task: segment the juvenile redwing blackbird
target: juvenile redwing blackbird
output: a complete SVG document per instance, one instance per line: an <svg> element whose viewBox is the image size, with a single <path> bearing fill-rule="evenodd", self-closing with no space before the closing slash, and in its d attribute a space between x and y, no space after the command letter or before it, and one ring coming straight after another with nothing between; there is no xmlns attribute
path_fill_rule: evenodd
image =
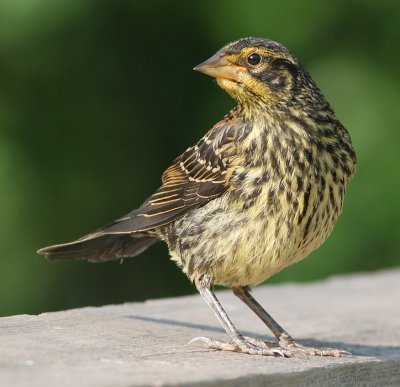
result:
<svg viewBox="0 0 400 387"><path fill-rule="evenodd" d="M287 266L302 259L326 240L341 212L347 183L355 171L356 159L349 134L336 117L334 112L302 64L282 45L271 40L258 38L244 38L229 44L194 69L216 78L217 84L237 101L237 106L207 132L204 137L178 157L162 176L162 186L137 209L112 223L76 241L44 248L38 251L51 260L67 259L99 262L135 256L159 240L167 242L172 258L195 285L224 328L230 339L227 343L207 338L196 338L211 348L241 352L250 354L292 356L298 354L339 356L348 352L329 348L319 349L301 346L265 311L250 294L250 287L267 279ZM236 295L251 308L276 336L277 342L271 343L242 336L234 326L213 292L213 284L230 287Z"/></svg>

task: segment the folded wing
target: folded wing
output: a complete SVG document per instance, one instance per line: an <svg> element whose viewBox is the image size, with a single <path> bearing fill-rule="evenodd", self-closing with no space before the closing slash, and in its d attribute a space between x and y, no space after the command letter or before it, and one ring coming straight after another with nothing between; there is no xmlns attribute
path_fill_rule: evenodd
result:
<svg viewBox="0 0 400 387"><path fill-rule="evenodd" d="M156 235L159 228L181 217L188 212L204 205L224 193L229 188L229 178L233 171L236 152L236 140L241 131L241 127L223 120L216 125L195 145L184 152L164 173L162 177L162 186L144 202L142 206L121 218L76 241L65 244L47 247L37 252L44 254L50 259L87 259L91 261L102 261L137 255L158 240Z"/></svg>

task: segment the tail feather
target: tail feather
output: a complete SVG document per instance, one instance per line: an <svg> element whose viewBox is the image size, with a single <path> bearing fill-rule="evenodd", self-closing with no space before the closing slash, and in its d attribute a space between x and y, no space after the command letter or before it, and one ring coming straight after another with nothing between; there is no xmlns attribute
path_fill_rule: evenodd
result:
<svg viewBox="0 0 400 387"><path fill-rule="evenodd" d="M139 254L158 241L158 237L144 234L113 234L95 233L79 240L68 243L50 246L38 250L38 254L44 254L48 260L87 260L91 262L103 262L128 257L132 257Z"/></svg>

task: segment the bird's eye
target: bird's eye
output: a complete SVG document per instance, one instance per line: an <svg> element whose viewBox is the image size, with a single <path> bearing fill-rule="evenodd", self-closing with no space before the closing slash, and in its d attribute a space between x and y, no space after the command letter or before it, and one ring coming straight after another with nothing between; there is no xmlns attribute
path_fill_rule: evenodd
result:
<svg viewBox="0 0 400 387"><path fill-rule="evenodd" d="M250 65L254 66L258 65L261 61L262 58L261 57L258 53L253 53L248 56L247 61Z"/></svg>

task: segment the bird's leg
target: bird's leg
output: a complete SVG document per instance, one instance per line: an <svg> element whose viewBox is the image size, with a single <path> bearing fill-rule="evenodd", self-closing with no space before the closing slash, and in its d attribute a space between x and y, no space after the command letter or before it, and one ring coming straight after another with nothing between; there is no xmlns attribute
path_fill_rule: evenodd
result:
<svg viewBox="0 0 400 387"><path fill-rule="evenodd" d="M233 287L233 293L249 307L267 326L275 336L277 338L279 345L284 346L288 346L294 343L294 340L289 333L274 320L268 313L253 297L250 293L249 287Z"/></svg>
<svg viewBox="0 0 400 387"><path fill-rule="evenodd" d="M234 294L240 299L262 320L275 336L277 338L278 344L277 349L279 349L283 352L285 356L290 357L300 354L310 355L329 356L339 357L343 355L351 355L348 351L329 348L318 348L306 347L296 343L292 336L271 317L267 312L253 297L250 293L250 287L234 287L233 290ZM258 345L261 340L255 339L247 339L253 344Z"/></svg>
<svg viewBox="0 0 400 387"><path fill-rule="evenodd" d="M257 355L274 356L284 356L282 352L278 349L276 347L272 348L265 344L258 346L251 343L244 338L236 328L221 305L210 285L197 285L198 290L203 298L213 311L230 338L231 342L228 343L204 337L199 337L192 339L189 343L196 341L203 341L208 348L244 353Z"/></svg>

